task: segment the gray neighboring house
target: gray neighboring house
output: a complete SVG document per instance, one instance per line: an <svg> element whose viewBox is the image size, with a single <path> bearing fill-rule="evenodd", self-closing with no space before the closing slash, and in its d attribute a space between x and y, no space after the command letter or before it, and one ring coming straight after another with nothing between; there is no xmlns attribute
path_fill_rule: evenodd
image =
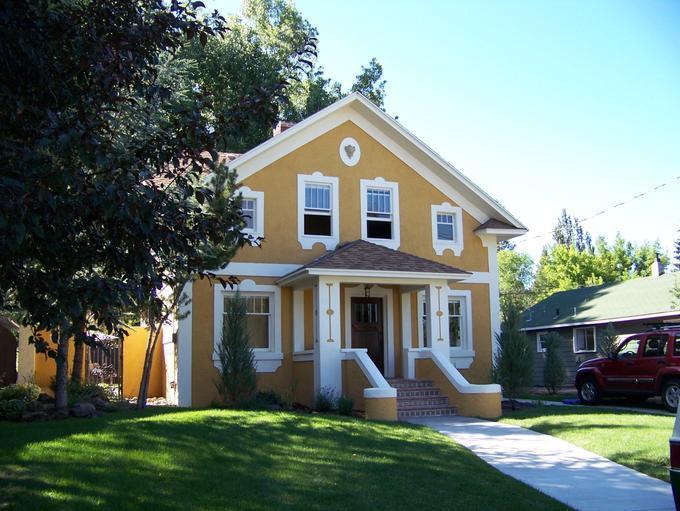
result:
<svg viewBox="0 0 680 511"><path fill-rule="evenodd" d="M530 336L536 352L534 358L534 386L543 386L543 369L545 357L541 336L549 332L557 332L562 336L561 351L567 372L566 385L573 385L575 372L582 362L598 357L598 339L608 323L612 323L620 336L645 331L660 323L680 323L680 310L676 309L671 291L676 281L680 281L680 272L661 274L655 269L655 276L631 279L620 283L581 288L556 293L536 304L524 312L521 319L521 330Z"/></svg>

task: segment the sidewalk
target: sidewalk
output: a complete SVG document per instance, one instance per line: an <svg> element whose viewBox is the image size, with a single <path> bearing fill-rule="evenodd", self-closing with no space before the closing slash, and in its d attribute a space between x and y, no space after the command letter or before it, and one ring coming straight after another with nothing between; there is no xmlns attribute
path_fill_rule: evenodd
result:
<svg viewBox="0 0 680 511"><path fill-rule="evenodd" d="M428 426L453 439L500 471L580 511L675 511L672 492L669 484L623 466L557 438L515 426L465 417L443 417L437 418L413 419L409 422Z"/></svg>

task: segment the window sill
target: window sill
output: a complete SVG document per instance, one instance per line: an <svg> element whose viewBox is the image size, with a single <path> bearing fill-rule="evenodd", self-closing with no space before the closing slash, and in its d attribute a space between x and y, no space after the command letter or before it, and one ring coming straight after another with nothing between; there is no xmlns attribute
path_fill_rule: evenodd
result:
<svg viewBox="0 0 680 511"><path fill-rule="evenodd" d="M595 353L598 351L595 349L593 350L580 350L578 351L574 350L573 353L576 354L591 353Z"/></svg>
<svg viewBox="0 0 680 511"><path fill-rule="evenodd" d="M460 256L463 249L462 243L435 240L433 244L434 250L437 256L442 256L446 250L451 250L455 256Z"/></svg>
<svg viewBox="0 0 680 511"><path fill-rule="evenodd" d="M253 349L256 372L261 373L270 373L274 372L282 365L283 353L270 351L265 349ZM214 365L218 370L220 369L219 362L219 358L213 356Z"/></svg>
<svg viewBox="0 0 680 511"><path fill-rule="evenodd" d="M301 235L298 240L303 250L311 250L316 243L323 244L327 250L334 250L339 242L338 237L334 236L310 235Z"/></svg>
<svg viewBox="0 0 680 511"><path fill-rule="evenodd" d="M305 350L303 351L295 352L293 355L293 361L296 362L304 362L313 361L314 359L314 350Z"/></svg>
<svg viewBox="0 0 680 511"><path fill-rule="evenodd" d="M371 243L378 245L384 246L394 250L398 250L400 243L398 240L390 239L374 238L370 238L366 237L364 240Z"/></svg>

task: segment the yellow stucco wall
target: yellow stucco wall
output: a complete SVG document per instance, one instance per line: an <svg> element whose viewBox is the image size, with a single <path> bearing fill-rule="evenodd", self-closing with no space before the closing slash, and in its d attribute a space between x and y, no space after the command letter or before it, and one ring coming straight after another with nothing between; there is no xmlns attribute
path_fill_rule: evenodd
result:
<svg viewBox="0 0 680 511"><path fill-rule="evenodd" d="M247 247L239 251L233 261L259 262L306 263L323 254L326 249L318 243L313 250L302 250L297 240L297 174L310 175L318 170L325 176L339 177L340 229L340 241L350 241L361 238L360 205L360 180L381 177L388 181L399 182L399 198L401 243L400 250L472 271L488 271L487 251L473 231L480 224L466 212L463 220L464 250L458 258L449 251L437 257L432 245L431 205L446 202L457 205L383 146L353 123L348 121L313 140L245 179L242 184L265 194L264 230L265 238L261 248ZM341 162L338 152L340 142L346 137L354 137L361 146L361 160L353 167L348 167Z"/></svg>
<svg viewBox="0 0 680 511"><path fill-rule="evenodd" d="M364 389L370 387L370 383L363 373L361 369L354 360L342 360L342 375L343 395L353 400L355 410L364 411L365 407L363 392Z"/></svg>
<svg viewBox="0 0 680 511"><path fill-rule="evenodd" d="M391 398L371 398L365 400L365 414L367 419L372 420L395 421L397 420L397 399L393 397Z"/></svg>
<svg viewBox="0 0 680 511"><path fill-rule="evenodd" d="M148 330L143 327L132 327L123 342L123 396L129 398L137 396L141 379L148 335ZM165 371L163 349L162 344L159 342L154 353L150 380L148 397L165 397ZM35 381L45 392L52 393L50 388L51 380L56 374L56 364L54 359L46 358L44 354L35 353L34 377ZM73 364L74 348L71 342L68 355L69 375Z"/></svg>

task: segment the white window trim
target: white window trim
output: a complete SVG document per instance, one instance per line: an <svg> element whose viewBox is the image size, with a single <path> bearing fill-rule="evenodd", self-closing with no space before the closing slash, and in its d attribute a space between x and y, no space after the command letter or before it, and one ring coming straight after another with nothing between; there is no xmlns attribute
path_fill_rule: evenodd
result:
<svg viewBox="0 0 680 511"><path fill-rule="evenodd" d="M446 250L451 250L455 256L460 256L463 249L463 235L462 208L453 206L447 202L443 202L441 205L431 205L432 235L433 247L436 254L442 256ZM454 239L450 241L438 239L437 224L437 213L453 214L454 220Z"/></svg>
<svg viewBox="0 0 680 511"><path fill-rule="evenodd" d="M298 227L298 240L303 250L311 250L316 243L322 243L327 250L334 250L339 242L339 182L337 177L323 176L323 173L317 171L310 175L297 174L297 205ZM331 186L331 236L307 235L304 234L305 188L306 183L313 184L326 184Z"/></svg>
<svg viewBox="0 0 680 511"><path fill-rule="evenodd" d="M378 177L372 180L366 179L360 179L361 228L361 238L372 243L396 250L400 247L400 226L399 203L399 187L398 183L385 181L382 177ZM367 238L367 192L368 188L385 189L391 190L392 214L392 239Z"/></svg>
<svg viewBox="0 0 680 511"><path fill-rule="evenodd" d="M221 339L224 310L224 295L234 294L237 290L246 296L250 294L270 295L270 310L273 317L272 331L270 331L270 348L254 348L253 350L257 372L275 372L282 364L283 357L281 345L281 295L279 286L269 285L259 285L249 279L242 281L236 288L224 287L217 282L214 286L214 332L213 361L216 368L221 369L217 352Z"/></svg>
<svg viewBox="0 0 680 511"><path fill-rule="evenodd" d="M545 332L537 332L536 335L536 339L537 353L544 353L547 351L546 348L542 348L541 341L541 336L546 335L549 333L544 331Z"/></svg>
<svg viewBox="0 0 680 511"><path fill-rule="evenodd" d="M574 327L572 333L573 353L595 353L597 350L597 332L596 327ZM594 348L591 350L577 350L576 337L576 330L593 330L593 340Z"/></svg>
<svg viewBox="0 0 680 511"><path fill-rule="evenodd" d="M251 199L256 201L256 207L255 220L253 228L244 228L243 232L259 237L264 237L264 192L258 191L254 191L245 186L238 189L242 199Z"/></svg>
<svg viewBox="0 0 680 511"><path fill-rule="evenodd" d="M474 360L475 354L473 342L473 332L472 299L470 290L459 290L449 289L446 294L447 312L448 310L448 301L449 297L464 298L466 331L460 347L449 347L449 354L452 364L457 368L468 369ZM425 295L424 291L417 292L418 345L420 349L424 349L424 341L422 319L422 310L425 299Z"/></svg>

